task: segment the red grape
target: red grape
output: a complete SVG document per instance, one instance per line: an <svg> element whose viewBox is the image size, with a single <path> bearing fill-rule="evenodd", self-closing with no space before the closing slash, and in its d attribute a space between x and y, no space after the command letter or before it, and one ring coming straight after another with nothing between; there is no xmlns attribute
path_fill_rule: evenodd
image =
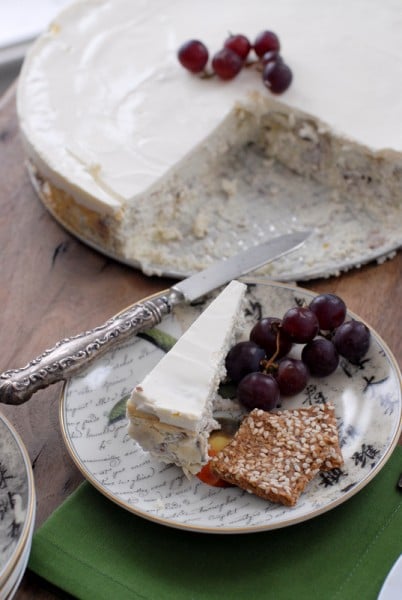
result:
<svg viewBox="0 0 402 600"><path fill-rule="evenodd" d="M256 38L253 45L255 53L260 57L261 57L267 52L274 50L279 52L280 48L280 42L278 36L274 32L265 30L261 32Z"/></svg>
<svg viewBox="0 0 402 600"><path fill-rule="evenodd" d="M259 346L265 350L268 359L270 358L278 351L276 358L279 358L287 354L290 350L292 346L292 342L280 328L281 320L275 317L265 317L267 318L260 319L253 327L250 333L250 340L254 342ZM279 340L279 350L277 347Z"/></svg>
<svg viewBox="0 0 402 600"><path fill-rule="evenodd" d="M274 62L281 61L282 61L282 59L277 50L272 50L263 54L262 58L261 56L261 61L263 65Z"/></svg>
<svg viewBox="0 0 402 600"><path fill-rule="evenodd" d="M239 384L237 389L238 399L248 410L259 408L268 411L277 407L279 403L280 397L279 386L275 379L270 375L259 372L253 372L244 377Z"/></svg>
<svg viewBox="0 0 402 600"><path fill-rule="evenodd" d="M290 86L293 77L291 69L281 60L274 62L269 62L263 67L262 79L265 86L274 94L282 94Z"/></svg>
<svg viewBox="0 0 402 600"><path fill-rule="evenodd" d="M332 339L338 353L354 364L358 364L361 359L365 356L369 348L371 335L369 329L363 322L352 320L344 323L337 328Z"/></svg>
<svg viewBox="0 0 402 600"><path fill-rule="evenodd" d="M235 383L239 382L245 375L255 371L259 371L261 361L265 356L265 351L261 348L251 341L243 341L236 344L230 349L226 357L225 365L226 367L228 377Z"/></svg>
<svg viewBox="0 0 402 600"><path fill-rule="evenodd" d="M339 296L329 293L316 296L310 303L309 308L316 314L321 330L332 330L340 326L344 321L346 314L346 304Z"/></svg>
<svg viewBox="0 0 402 600"><path fill-rule="evenodd" d="M288 357L285 357L279 363L276 378L281 393L285 396L291 396L299 393L306 387L309 374L308 370L305 364L300 360Z"/></svg>
<svg viewBox="0 0 402 600"><path fill-rule="evenodd" d="M243 61L246 60L251 48L251 45L247 37L241 34L237 34L235 35L231 35L224 43L224 47L228 48L238 54Z"/></svg>
<svg viewBox="0 0 402 600"><path fill-rule="evenodd" d="M213 69L217 76L223 80L228 80L232 79L239 73L243 66L243 61L238 54L232 50L228 48L223 48L215 54L212 60L212 65Z"/></svg>
<svg viewBox="0 0 402 600"><path fill-rule="evenodd" d="M325 377L331 375L339 367L340 355L357 365L367 352L370 344L370 331L364 323L354 320L344 322L346 311L346 303L337 295L328 293L315 296L308 307L305 303L298 303L286 311L282 319L275 317L265 317L256 321L250 332L248 341L239 342L231 348L226 357L226 367L228 376L237 387L237 399L248 411L257 408L268 411L280 406L280 398L299 394L306 388L310 375L317 377ZM303 345L300 359L288 355L294 343Z"/></svg>
<svg viewBox="0 0 402 600"><path fill-rule="evenodd" d="M316 316L307 306L296 306L289 309L285 314L282 320L282 328L285 334L295 343L306 343L312 340L317 334L319 330L319 324Z"/></svg>
<svg viewBox="0 0 402 600"><path fill-rule="evenodd" d="M192 39L186 42L178 49L178 59L182 66L193 73L199 73L203 71L207 63L209 54L207 48L201 41Z"/></svg>
<svg viewBox="0 0 402 600"><path fill-rule="evenodd" d="M223 80L230 80L237 76L246 62L251 49L253 48L263 68L262 76L263 84L275 94L281 94L290 86L293 77L291 69L283 61L279 53L280 47L279 37L273 32L266 30L257 35L253 45L244 34L231 34L224 42L224 46L212 57L212 73ZM178 59L182 66L193 73L204 73L209 57L208 50L204 43L196 39L191 39L184 43L178 50ZM209 77L211 73L204 74Z"/></svg>
<svg viewBox="0 0 402 600"><path fill-rule="evenodd" d="M335 371L339 363L339 355L333 343L325 338L316 338L305 345L302 351L302 360L307 366L312 376L323 377L328 376Z"/></svg>

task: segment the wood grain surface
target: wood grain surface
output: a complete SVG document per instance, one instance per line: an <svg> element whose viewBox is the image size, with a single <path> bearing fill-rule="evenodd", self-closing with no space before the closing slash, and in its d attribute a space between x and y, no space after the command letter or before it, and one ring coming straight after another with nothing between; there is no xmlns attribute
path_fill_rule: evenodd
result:
<svg viewBox="0 0 402 600"><path fill-rule="evenodd" d="M146 277L142 273L113 261L82 244L59 226L43 207L31 187L24 164L24 155L19 136L15 107L15 91L11 88L0 101L0 236L1 248L0 323L0 371L21 366L60 339L98 325L122 309L143 297L167 287L171 281ZM30 401L18 407L0 405L0 409L13 423L27 447L34 469L37 498L37 528L83 479L63 446L58 419L61 384L56 384L36 394ZM395 355L398 364L402 365L402 254L398 253L392 260L351 271L339 277L301 283L305 287L319 292L331 291L343 297L349 307L375 328ZM50 589L28 571L16 596L17 600L32 598L45 599L63 597L59 591Z"/></svg>

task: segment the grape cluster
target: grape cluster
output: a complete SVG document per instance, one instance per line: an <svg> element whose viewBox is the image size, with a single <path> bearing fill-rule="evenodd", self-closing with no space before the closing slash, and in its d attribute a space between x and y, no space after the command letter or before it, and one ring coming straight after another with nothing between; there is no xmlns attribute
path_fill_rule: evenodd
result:
<svg viewBox="0 0 402 600"><path fill-rule="evenodd" d="M280 55L280 42L278 37L274 32L265 30L258 35L252 44L246 36L242 34L231 35L225 40L222 48L213 55L211 63L212 73L224 80L230 80L237 76L244 66L256 65L261 72L264 85L274 94L281 94L290 86L293 76L291 70ZM178 50L178 59L182 66L194 74L206 73L206 68L209 58L209 52L204 43L198 40L193 39L184 43ZM250 54L253 50L255 58L250 61Z"/></svg>
<svg viewBox="0 0 402 600"><path fill-rule="evenodd" d="M226 357L227 376L237 387L237 398L247 410L256 408L271 410L279 405L281 396L292 396L299 393L306 387L310 375L316 377L327 377L336 370L341 356L354 364L358 364L368 351L370 343L370 331L364 323L353 319L345 321L346 315L346 304L338 295L328 293L316 296L309 304L297 305L287 310L282 319L274 317L265 317L256 322L250 332L248 340L239 342L230 349ZM302 344L300 358L294 358L288 354L295 344Z"/></svg>

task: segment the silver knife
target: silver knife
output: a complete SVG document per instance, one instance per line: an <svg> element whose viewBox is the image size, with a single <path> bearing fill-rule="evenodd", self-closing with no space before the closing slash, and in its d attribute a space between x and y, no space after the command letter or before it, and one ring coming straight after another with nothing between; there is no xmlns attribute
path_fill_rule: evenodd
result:
<svg viewBox="0 0 402 600"><path fill-rule="evenodd" d="M8 404L20 404L26 401L38 390L69 377L84 368L91 362L129 337L153 327L159 323L165 315L171 312L173 306L182 302L191 302L218 288L233 279L238 278L300 247L310 235L311 231L298 231L293 233L282 235L240 252L232 257L217 262L208 268L185 279L164 291L130 307L112 318L100 326L72 337L61 340L52 348L44 352L24 367L5 371L0 376L0 402Z"/></svg>

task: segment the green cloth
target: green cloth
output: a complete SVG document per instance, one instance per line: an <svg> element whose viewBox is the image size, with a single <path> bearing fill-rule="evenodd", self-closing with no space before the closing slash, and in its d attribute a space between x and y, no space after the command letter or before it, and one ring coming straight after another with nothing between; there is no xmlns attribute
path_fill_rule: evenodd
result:
<svg viewBox="0 0 402 600"><path fill-rule="evenodd" d="M34 535L29 568L58 587L81 599L100 600L235 600L239 599L310 600L364 600L375 599L388 572L402 550L402 493L396 486L402 467L402 447L397 447L386 465L368 485L345 503L326 513L303 523L276 530L249 534L229 535L196 533L165 527L138 517L115 505L87 483L81 485Z"/></svg>

